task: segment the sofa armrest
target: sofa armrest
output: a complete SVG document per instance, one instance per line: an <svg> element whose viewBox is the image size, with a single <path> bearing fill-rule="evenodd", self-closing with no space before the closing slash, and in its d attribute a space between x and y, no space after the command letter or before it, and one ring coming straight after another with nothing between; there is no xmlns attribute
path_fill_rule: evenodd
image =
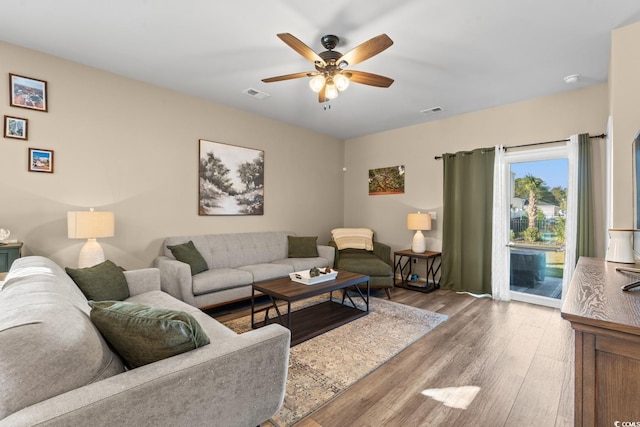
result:
<svg viewBox="0 0 640 427"><path fill-rule="evenodd" d="M166 256L159 256L154 261L154 267L159 268L160 276L161 290L195 307L195 301L193 293L191 269L189 265Z"/></svg>
<svg viewBox="0 0 640 427"><path fill-rule="evenodd" d="M387 264L392 266L391 257L391 249L389 245L377 242L372 243L374 246L373 251L374 255L381 259Z"/></svg>
<svg viewBox="0 0 640 427"><path fill-rule="evenodd" d="M124 273L129 289L130 295L133 296L152 291L157 291L161 290L160 273L157 268L144 268L146 269L141 269L126 271Z"/></svg>
<svg viewBox="0 0 640 427"><path fill-rule="evenodd" d="M329 261L328 266L333 267L334 265L335 255L336 251L335 247L324 245L317 245L318 252L319 256L324 258L328 260Z"/></svg>
<svg viewBox="0 0 640 427"><path fill-rule="evenodd" d="M337 267L339 260L340 251L337 248L337 244L335 243L336 242L332 240L328 242L328 246L333 247L334 249L334 259L333 268L337 268Z"/></svg>
<svg viewBox="0 0 640 427"><path fill-rule="evenodd" d="M22 426L40 425L50 427L77 425L110 426L126 419L127 425L148 426L194 426L198 425L245 426L256 426L275 414L284 401L289 353L290 331L280 325L272 324L204 347L125 372L54 397L21 410L2 420L1 425Z"/></svg>

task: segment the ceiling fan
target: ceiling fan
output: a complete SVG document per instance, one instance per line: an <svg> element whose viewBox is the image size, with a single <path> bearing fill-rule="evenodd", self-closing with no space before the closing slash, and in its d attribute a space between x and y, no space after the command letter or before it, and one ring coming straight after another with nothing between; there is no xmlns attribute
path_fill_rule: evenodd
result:
<svg viewBox="0 0 640 427"><path fill-rule="evenodd" d="M385 34L378 35L359 45L345 54L333 50L339 44L339 38L334 35L326 35L321 38L321 42L326 51L317 53L301 41L289 33L276 34L280 39L305 58L314 63L316 71L303 72L262 79L266 83L306 77L312 77L309 83L312 90L317 93L320 104L337 97L340 91L344 91L348 86L350 81L362 84L379 87L388 87L395 81L387 77L371 73L347 69L347 67L360 63L380 53L392 45L393 41Z"/></svg>

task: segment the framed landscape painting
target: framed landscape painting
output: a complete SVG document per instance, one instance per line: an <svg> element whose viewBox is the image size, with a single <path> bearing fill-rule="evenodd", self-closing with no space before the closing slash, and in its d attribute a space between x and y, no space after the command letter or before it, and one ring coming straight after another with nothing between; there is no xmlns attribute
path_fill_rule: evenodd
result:
<svg viewBox="0 0 640 427"><path fill-rule="evenodd" d="M369 170L369 195L380 195L403 194L405 189L405 168L404 164L399 166L389 167Z"/></svg>
<svg viewBox="0 0 640 427"><path fill-rule="evenodd" d="M24 140L28 140L28 119L21 118L4 115L4 137Z"/></svg>
<svg viewBox="0 0 640 427"><path fill-rule="evenodd" d="M29 148L29 163L28 170L31 172L38 172L53 173L54 165L54 154L53 150L40 149L34 148Z"/></svg>
<svg viewBox="0 0 640 427"><path fill-rule="evenodd" d="M45 81L13 74L9 74L10 86L10 106L48 112L47 88L47 84Z"/></svg>
<svg viewBox="0 0 640 427"><path fill-rule="evenodd" d="M199 215L203 216L214 215L264 215L264 151L204 140L199 140Z"/></svg>

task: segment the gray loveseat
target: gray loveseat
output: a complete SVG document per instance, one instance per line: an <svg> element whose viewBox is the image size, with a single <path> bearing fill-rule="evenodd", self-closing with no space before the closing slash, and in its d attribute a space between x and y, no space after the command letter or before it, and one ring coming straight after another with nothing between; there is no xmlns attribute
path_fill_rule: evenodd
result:
<svg viewBox="0 0 640 427"><path fill-rule="evenodd" d="M16 260L4 281L0 285L0 426L105 426L122 425L145 426L255 426L273 415L283 402L288 364L290 332L280 325L271 325L242 334L237 334L203 313L161 291L159 270L151 268L124 272L131 297L127 301L188 312L195 318L210 339L211 344L130 370L125 370L119 356L112 351L93 324L89 316L90 308L83 294L67 274L52 261L43 257L33 256Z"/></svg>
<svg viewBox="0 0 640 427"><path fill-rule="evenodd" d="M162 245L163 255L154 260L154 266L160 269L162 287L164 291L193 306L200 308L207 308L251 297L251 285L255 282L285 277L290 273L317 267L333 267L335 252L333 246L317 245L317 257L289 257L288 236L296 236L292 232L275 231L273 232L256 232L167 237ZM189 264L176 260L168 246L183 244L191 240L206 262L208 270L192 275Z"/></svg>

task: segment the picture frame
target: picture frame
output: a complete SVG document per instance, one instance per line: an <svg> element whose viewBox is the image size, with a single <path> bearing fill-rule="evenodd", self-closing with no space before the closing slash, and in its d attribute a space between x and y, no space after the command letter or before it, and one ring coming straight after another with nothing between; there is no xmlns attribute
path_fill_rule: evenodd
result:
<svg viewBox="0 0 640 427"><path fill-rule="evenodd" d="M369 186L369 195L391 195L404 194L405 190L405 165L397 165L399 166L388 167L369 170L368 182Z"/></svg>
<svg viewBox="0 0 640 427"><path fill-rule="evenodd" d="M4 138L10 138L24 140L28 140L28 119L4 115Z"/></svg>
<svg viewBox="0 0 640 427"><path fill-rule="evenodd" d="M199 144L199 196L198 215L203 216L232 215L264 215L264 151L200 139Z"/></svg>
<svg viewBox="0 0 640 427"><path fill-rule="evenodd" d="M46 81L9 73L10 93L10 106L14 107L23 108L39 111L48 112L47 82Z"/></svg>
<svg viewBox="0 0 640 427"><path fill-rule="evenodd" d="M53 173L54 169L54 150L33 148L29 148L29 156L28 171L32 172L36 172Z"/></svg>

